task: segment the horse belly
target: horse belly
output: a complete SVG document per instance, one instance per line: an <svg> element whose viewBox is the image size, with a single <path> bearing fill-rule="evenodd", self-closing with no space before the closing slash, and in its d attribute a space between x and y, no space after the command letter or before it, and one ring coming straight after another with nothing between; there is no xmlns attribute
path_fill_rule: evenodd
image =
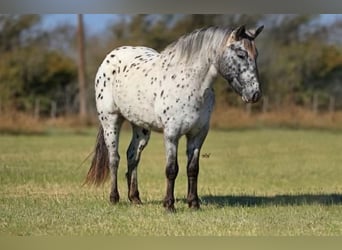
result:
<svg viewBox="0 0 342 250"><path fill-rule="evenodd" d="M162 127L167 130L172 131L179 134L195 134L203 128L208 126L210 118L214 103L214 95L213 90L209 89L202 95L196 93L191 98L190 93L187 93L186 89L182 93L173 91L173 95L167 97L166 99L158 98L156 104L156 109L158 113L163 124ZM168 89L168 93L172 93L172 89Z"/></svg>
<svg viewBox="0 0 342 250"><path fill-rule="evenodd" d="M146 128L146 129L157 130L157 131L163 129L155 114L154 107L154 92L153 88L149 84L142 80L144 75L138 73L138 72L130 77L126 77L125 81L122 81L122 84L116 85L113 90L114 98L116 105L120 111L121 114L130 122L136 125Z"/></svg>

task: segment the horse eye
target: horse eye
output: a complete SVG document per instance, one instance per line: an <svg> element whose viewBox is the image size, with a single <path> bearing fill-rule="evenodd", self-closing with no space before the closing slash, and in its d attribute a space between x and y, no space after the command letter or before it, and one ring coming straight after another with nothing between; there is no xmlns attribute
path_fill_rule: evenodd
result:
<svg viewBox="0 0 342 250"><path fill-rule="evenodd" d="M244 51L237 51L237 56L242 59L245 59L247 56L246 52Z"/></svg>

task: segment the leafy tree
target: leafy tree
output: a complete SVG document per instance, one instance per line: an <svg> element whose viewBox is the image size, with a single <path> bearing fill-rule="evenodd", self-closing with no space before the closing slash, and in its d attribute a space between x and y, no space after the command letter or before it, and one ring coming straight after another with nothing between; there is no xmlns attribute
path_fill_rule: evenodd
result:
<svg viewBox="0 0 342 250"><path fill-rule="evenodd" d="M76 73L74 60L61 51L55 50L50 47L50 41L53 39L51 34L46 34L46 32L39 29L40 16L34 15L24 15L20 16L4 15L0 15L0 47L2 58L0 62L0 98L3 106L12 107L26 111L32 110L34 104L36 99L41 100L41 108L48 111L51 100L61 103L65 103L65 96L69 94L64 91L68 89L68 85L74 84Z"/></svg>
<svg viewBox="0 0 342 250"><path fill-rule="evenodd" d="M11 51L28 43L35 39L35 34L34 29L36 24L40 23L40 16L36 15L0 15L0 52L7 52Z"/></svg>

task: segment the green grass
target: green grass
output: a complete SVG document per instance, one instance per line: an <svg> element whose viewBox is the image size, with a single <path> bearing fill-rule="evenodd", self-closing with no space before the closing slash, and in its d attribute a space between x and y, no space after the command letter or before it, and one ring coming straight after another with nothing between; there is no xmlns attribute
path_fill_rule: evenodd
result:
<svg viewBox="0 0 342 250"><path fill-rule="evenodd" d="M186 200L185 141L181 140L179 157L180 169L176 184L176 213L167 213L162 206L162 200L165 192L164 155L162 135L153 133L149 145L144 151L139 168L139 178L140 192L144 205L134 206L128 203L125 177L126 167L125 153L131 134L126 131L122 132L120 147L121 160L119 172L119 188L121 196L121 203L113 207L108 201L109 183L99 188L82 187L82 183L88 169L90 158L82 166L81 163L93 149L96 133L94 129L82 134L52 132L46 136L22 136L0 135L0 235L11 235L342 235L342 133L325 131L311 130L258 129L254 130L210 131L201 153L211 157L202 157L200 162L199 193L202 202L201 211L193 211L187 208Z"/></svg>

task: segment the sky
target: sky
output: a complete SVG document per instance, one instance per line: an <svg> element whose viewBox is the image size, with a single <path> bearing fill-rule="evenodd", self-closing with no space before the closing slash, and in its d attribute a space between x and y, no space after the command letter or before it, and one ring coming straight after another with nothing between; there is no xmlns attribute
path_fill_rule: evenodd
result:
<svg viewBox="0 0 342 250"><path fill-rule="evenodd" d="M126 15L120 14L84 14L84 24L89 35L97 35L102 33L106 31L107 26L111 23L121 20ZM47 14L43 16L43 28L50 29L62 24L70 24L76 26L77 18L77 14ZM322 14L321 17L322 22L332 22L337 18L342 19L342 14Z"/></svg>
<svg viewBox="0 0 342 250"><path fill-rule="evenodd" d="M86 27L87 33L88 31L90 35L95 34L99 34L105 31L106 27L111 23L116 22L121 19L124 15L116 14L84 14L84 24ZM43 27L46 29L51 29L59 25L64 24L70 24L76 26L77 20L77 14L47 14L43 16Z"/></svg>

